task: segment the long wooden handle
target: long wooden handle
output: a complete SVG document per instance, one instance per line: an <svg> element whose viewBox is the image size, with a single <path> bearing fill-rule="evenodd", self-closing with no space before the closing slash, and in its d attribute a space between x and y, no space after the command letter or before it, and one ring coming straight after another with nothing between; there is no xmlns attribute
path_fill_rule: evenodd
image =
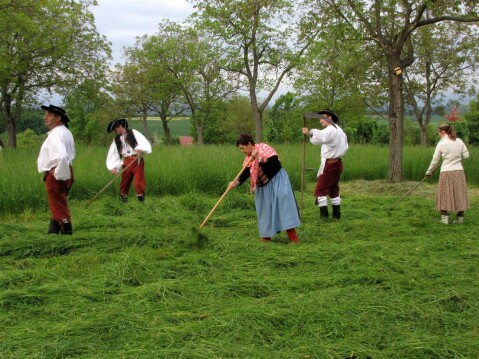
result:
<svg viewBox="0 0 479 359"><path fill-rule="evenodd" d="M97 198L108 188L112 185L111 184L115 182L117 178L119 178L123 172L133 165L136 162L138 162L142 159L139 156L138 161L133 161L129 163L126 167L122 168L122 170L118 172L113 179L106 184L96 195L87 202L86 206L88 206Z"/></svg>
<svg viewBox="0 0 479 359"><path fill-rule="evenodd" d="M300 207L300 218L302 218L303 211L304 197L305 173L306 165L305 160L306 154L305 156L306 150L306 135L303 134L302 147L302 159L301 180L301 186ZM306 127L306 120L304 117L303 122L303 127Z"/></svg>
<svg viewBox="0 0 479 359"><path fill-rule="evenodd" d="M395 203L392 206L388 208L388 212L389 212L405 199L408 196L424 182L429 176L426 176L412 188L405 194Z"/></svg>
<svg viewBox="0 0 479 359"><path fill-rule="evenodd" d="M210 217L225 197L227 194L232 188L228 185L227 189L226 190L220 198L215 205L201 224L199 228L200 229L206 224ZM252 162L253 158L251 158L242 168L240 171L233 180L232 182L233 182L237 181L240 176L250 163Z"/></svg>

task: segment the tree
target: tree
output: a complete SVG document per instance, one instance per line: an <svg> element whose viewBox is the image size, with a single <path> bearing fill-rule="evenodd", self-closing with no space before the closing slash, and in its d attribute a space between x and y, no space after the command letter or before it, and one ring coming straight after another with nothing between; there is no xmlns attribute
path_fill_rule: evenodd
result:
<svg viewBox="0 0 479 359"><path fill-rule="evenodd" d="M464 117L468 125L469 131L469 144L474 145L479 145L479 93L475 99L470 101L469 106L469 112L465 113Z"/></svg>
<svg viewBox="0 0 479 359"><path fill-rule="evenodd" d="M271 109L267 114L268 119L266 123L266 135L268 141L277 142L291 142L300 141L301 137L298 133L302 125L300 121L302 118L302 111L301 103L296 94L289 92L278 97Z"/></svg>
<svg viewBox="0 0 479 359"><path fill-rule="evenodd" d="M159 62L169 73L173 82L180 88L184 99L191 113L192 120L196 130L198 144L203 144L203 131L217 101L222 99L226 99L238 89L238 79L222 70L224 66L224 59L222 55L222 50L213 38L187 24L179 24L172 22L166 21L161 24L158 32L149 38L148 42L144 44L145 49L149 54L150 60Z"/></svg>
<svg viewBox="0 0 479 359"><path fill-rule="evenodd" d="M305 111L317 111L324 108L332 109L341 120L340 125L344 128L345 124L355 123L362 120L368 106L372 108L379 107L385 99L381 92L381 78L378 74L377 67L371 70L371 65L376 57L375 53L364 51L364 46L356 33L350 31L342 18L327 17L323 18L325 23L321 37L317 39L305 56L304 62L297 68L294 86L297 92L301 94L301 98ZM367 67L368 71L364 71Z"/></svg>
<svg viewBox="0 0 479 359"><path fill-rule="evenodd" d="M106 69L105 59L110 58L110 48L105 38L97 33L94 23L94 18L88 7L95 4L94 0L69 1L65 0L16 0L0 12L0 92L0 111L6 125L9 146L16 147L16 133L23 106L28 101L33 102L34 97L40 90L61 91L86 78L92 78Z"/></svg>
<svg viewBox="0 0 479 359"><path fill-rule="evenodd" d="M144 133L148 137L147 119L152 101L150 89L148 86L150 80L147 74L147 69L136 62L127 59L124 65L116 64L115 69L112 74L112 93L114 94L118 117L141 116L143 121Z"/></svg>
<svg viewBox="0 0 479 359"><path fill-rule="evenodd" d="M222 133L226 143L235 143L238 137L238 134L245 133L253 133L255 128L253 115L248 96L240 95L234 95L228 102L226 108L226 113L225 117L226 119L221 126Z"/></svg>
<svg viewBox="0 0 479 359"><path fill-rule="evenodd" d="M368 2L357 0L325 0L317 2L320 13L333 13L342 18L350 27L354 31L361 35L365 44L371 44L380 49L386 64L386 71L388 90L388 115L390 136L388 178L389 182L397 182L402 180L404 108L404 85L403 72L415 62L415 49L412 37L419 28L426 27L431 28L435 24L445 21L454 21L466 23L474 23L479 21L477 2L470 0L466 1L454 0L424 0L414 1L404 0L400 1L392 0L381 1L377 0Z"/></svg>
<svg viewBox="0 0 479 359"><path fill-rule="evenodd" d="M405 87L406 101L412 108L421 131L421 144L426 146L428 142L427 135L432 115L443 108L446 92L453 92L461 97L470 92L475 76L475 68L479 60L479 50L475 44L479 39L476 31L459 23L450 23L446 22L438 24L433 28L422 28L418 30L413 41L416 49L417 59L405 72Z"/></svg>
<svg viewBox="0 0 479 359"><path fill-rule="evenodd" d="M185 112L186 108L180 87L172 74L168 69L164 62L158 60L155 48L151 46L152 39L146 35L141 38L137 38L136 46L125 50L128 60L129 72L125 64L123 68L123 81L119 81L120 87L119 92L123 92L123 98L126 99L130 107L137 108L143 115L145 125L148 112L156 112L160 118L165 135L165 141L167 145L172 145L171 132L169 126L169 121ZM127 72L131 73L130 77Z"/></svg>
<svg viewBox="0 0 479 359"><path fill-rule="evenodd" d="M68 108L68 115L72 120L69 125L76 142L90 145L106 143L110 139L106 131L107 123L111 120L111 116L113 104L113 99L104 87L104 81L99 81L96 79L87 79L72 88L70 88L64 99L66 108Z"/></svg>
<svg viewBox="0 0 479 359"><path fill-rule="evenodd" d="M299 0L190 0L198 10L194 16L197 20L198 26L211 32L223 42L223 48L229 59L226 69L245 78L255 121L255 140L261 143L263 134L263 113L281 84L302 59L303 55L312 44L316 36L320 31L318 18L305 1ZM314 21L309 21L310 18L314 18L315 27L308 27ZM265 97L261 98L263 92Z"/></svg>
<svg viewBox="0 0 479 359"><path fill-rule="evenodd" d="M462 120L459 117L459 113L457 107L453 107L449 113L445 115L445 119L446 118L448 122L457 122Z"/></svg>

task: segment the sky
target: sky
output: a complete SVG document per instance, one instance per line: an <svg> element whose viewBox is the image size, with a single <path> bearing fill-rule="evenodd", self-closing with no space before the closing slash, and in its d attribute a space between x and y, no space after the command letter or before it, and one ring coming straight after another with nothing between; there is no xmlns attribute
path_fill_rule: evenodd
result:
<svg viewBox="0 0 479 359"><path fill-rule="evenodd" d="M123 51L124 47L129 47L134 45L137 37L147 34L151 35L157 32L159 23L166 19L177 22L181 22L187 19L194 11L193 6L185 0L97 0L99 6L93 6L89 8L95 18L95 24L99 33L106 36L107 40L111 42L112 54L113 59L111 65L118 63L124 63ZM290 90L286 85L281 84L278 90L273 97L271 104L281 95ZM265 97L266 93L260 92L259 97Z"/></svg>
<svg viewBox="0 0 479 359"><path fill-rule="evenodd" d="M135 43L135 37L147 34L152 35L158 30L158 25L163 19L167 19L178 22L184 21L187 17L193 13L194 9L186 0L98 0L98 6L92 6L90 9L94 16L97 29L100 34L105 35L112 45L113 64L125 62L122 56L124 46L133 46Z"/></svg>

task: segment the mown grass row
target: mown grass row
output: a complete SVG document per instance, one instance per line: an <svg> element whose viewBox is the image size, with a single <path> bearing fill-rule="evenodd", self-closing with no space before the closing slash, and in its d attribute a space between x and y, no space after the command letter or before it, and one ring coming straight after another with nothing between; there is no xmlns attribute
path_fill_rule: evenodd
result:
<svg viewBox="0 0 479 359"><path fill-rule="evenodd" d="M241 167L243 156L235 146L216 146L211 145L190 147L170 146L156 146L153 153L146 158L147 195L174 195L190 193L211 193L216 195L223 192L227 183L235 176ZM20 149L15 151L5 150L0 153L0 213L18 212L24 210L42 208L46 205L42 175L37 173L36 168L37 149ZM86 200L92 197L112 179L112 175L106 170L105 161L107 148L78 146L74 167L76 181L71 192L71 200ZM344 172L341 180L346 181L361 179L374 180L387 178L388 158L388 147L352 145L344 159ZM407 147L404 152L404 179L409 180L418 180L423 177L432 156L433 148ZM300 189L302 149L302 145L277 145L276 148L295 189ZM320 147L309 145L306 148L306 165L311 169L306 172L307 179L314 181L319 163ZM471 148L471 159L464 162L469 184L479 185L479 167L474 159L477 153L476 148ZM118 186L117 182L106 191L104 195L116 195Z"/></svg>
<svg viewBox="0 0 479 359"><path fill-rule="evenodd" d="M441 225L433 209L435 184L424 183L388 216L386 209L415 184L410 182L392 185L382 181L357 180L343 183L342 221L320 222L311 197L307 198L302 224L298 229L301 245L289 246L285 232L275 236L272 243L260 243L256 229L253 197L241 191L231 191L202 232L206 239L193 232L217 200L217 196L195 193L150 197L143 203L132 201L125 204L106 195L87 208L82 201L73 201L74 236L45 236L49 215L47 210L25 211L16 215L2 215L0 226L0 357L5 358L332 358L475 358L479 350L477 338L479 310L477 272L478 190L470 190L472 210L467 211L465 225ZM314 184L310 180L306 190L312 191Z"/></svg>

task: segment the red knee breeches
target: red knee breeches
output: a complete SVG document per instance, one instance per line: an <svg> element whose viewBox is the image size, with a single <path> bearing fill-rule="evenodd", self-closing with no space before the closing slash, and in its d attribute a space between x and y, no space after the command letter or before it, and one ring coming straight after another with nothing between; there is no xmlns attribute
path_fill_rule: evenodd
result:
<svg viewBox="0 0 479 359"><path fill-rule="evenodd" d="M138 165L138 157L126 157L124 160L123 167L125 168L133 161L137 162L122 172L121 180L120 185L120 194L124 195L128 195L131 184L134 179L134 185L135 191L137 195L144 195L145 191L146 185L144 174L144 160L142 157Z"/></svg>
<svg viewBox="0 0 479 359"><path fill-rule="evenodd" d="M70 189L74 181L73 170L72 166L70 169L71 176L70 180L64 181L60 181L56 180L52 172L54 171L47 172L44 179L46 184L47 195L52 219L60 223L71 223L71 218L70 213L67 202L67 197Z"/></svg>

